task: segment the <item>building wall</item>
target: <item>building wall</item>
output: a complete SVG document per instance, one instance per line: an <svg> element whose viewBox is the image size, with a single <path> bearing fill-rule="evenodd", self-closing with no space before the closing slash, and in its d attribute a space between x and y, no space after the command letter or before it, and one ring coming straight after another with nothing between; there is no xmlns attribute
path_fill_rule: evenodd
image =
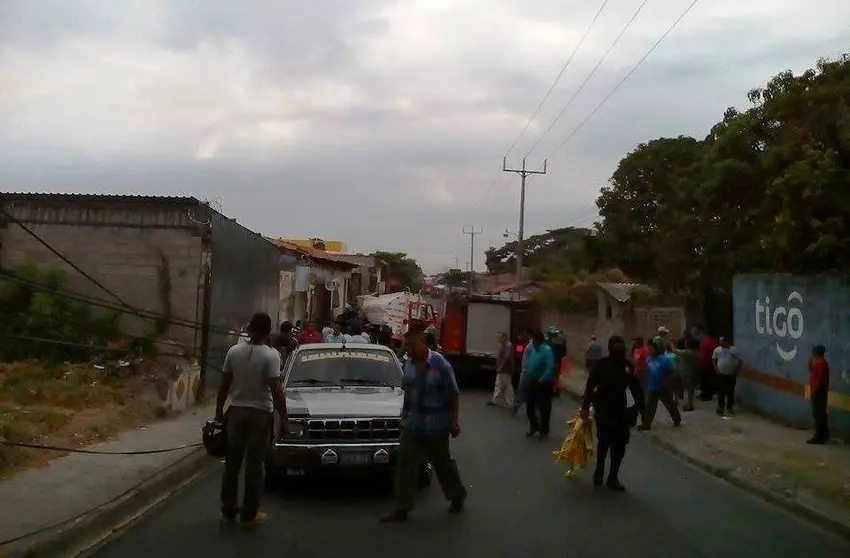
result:
<svg viewBox="0 0 850 558"><path fill-rule="evenodd" d="M165 204L97 204L88 206L16 200L13 206L6 206L11 214L44 239L47 243L136 309L156 313L164 312L163 298L160 293L160 280L167 270L171 283L170 299L173 318L195 322L198 318L198 289L201 265L202 249L200 236L187 216L186 208ZM28 262L56 267L65 271L68 278L68 289L77 293L119 304L108 294L65 263L19 226L10 222L0 232L0 267L12 270ZM142 335L151 331L153 322L124 313L121 327L128 333ZM168 336L190 347L195 347L197 337L193 328L171 326Z"/></svg>
<svg viewBox="0 0 850 558"><path fill-rule="evenodd" d="M210 316L210 322L214 330L210 336L210 362L219 369L232 340L222 331L237 329L247 323L253 313L261 311L270 314L273 324L279 324L281 254L279 248L264 237L244 227L233 220L214 211L210 216L211 235L211 280L212 286Z"/></svg>
<svg viewBox="0 0 850 558"><path fill-rule="evenodd" d="M810 404L807 400L807 362L814 345L821 344L826 346L831 369L829 408L831 430L845 438L850 438L850 288L838 278L823 276L740 275L734 279L734 342L745 364L737 394L743 405L802 426L812 425Z"/></svg>
<svg viewBox="0 0 850 558"><path fill-rule="evenodd" d="M659 325L663 325L669 328L672 335L676 336L683 326L685 309L675 307L638 307L631 311L624 305L605 293L605 298L601 297L601 305L596 314L563 314L553 310L544 310L541 315L541 331L551 325L558 325L564 333L568 344L567 348L570 359L579 362L584 362L586 347L592 335L596 334L603 347L607 347L607 339L613 335L619 335L625 338L627 345L630 346L633 338L639 335L649 338L654 335ZM607 305L610 301L612 318L608 318Z"/></svg>

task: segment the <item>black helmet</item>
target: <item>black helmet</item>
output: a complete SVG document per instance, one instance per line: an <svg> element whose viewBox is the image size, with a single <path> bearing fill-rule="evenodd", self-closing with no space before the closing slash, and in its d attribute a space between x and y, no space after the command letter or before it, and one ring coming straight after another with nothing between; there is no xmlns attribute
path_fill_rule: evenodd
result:
<svg viewBox="0 0 850 558"><path fill-rule="evenodd" d="M217 420L207 420L202 429L202 442L207 452L210 456L220 458L225 456L227 452L227 434L225 425Z"/></svg>

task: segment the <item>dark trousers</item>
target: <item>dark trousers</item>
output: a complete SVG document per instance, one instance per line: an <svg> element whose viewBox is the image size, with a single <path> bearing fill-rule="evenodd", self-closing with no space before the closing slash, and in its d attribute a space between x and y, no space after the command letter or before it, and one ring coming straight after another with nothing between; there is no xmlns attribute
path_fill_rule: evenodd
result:
<svg viewBox="0 0 850 558"><path fill-rule="evenodd" d="M534 433L539 433L545 436L549 434L550 430L550 423L552 407L553 389L553 382L550 381L546 382L532 382L527 386L526 407L529 424L529 432Z"/></svg>
<svg viewBox="0 0 850 558"><path fill-rule="evenodd" d="M737 381L737 374L717 374L718 395L717 406L717 410L722 413L727 409L733 412L735 403L735 392Z"/></svg>
<svg viewBox="0 0 850 558"><path fill-rule="evenodd" d="M221 491L222 514L229 518L235 517L238 512L242 521L252 521L257 515L263 490L264 478L264 462L269 443L273 421L273 414L267 411L245 407L231 407L228 412L227 425L227 433L228 451L226 456ZM244 463L244 493L241 506L238 501L239 476Z"/></svg>
<svg viewBox="0 0 850 558"><path fill-rule="evenodd" d="M663 387L656 392L648 392L646 398L646 403L642 423L642 428L647 428L651 427L657 411L658 403L661 402L668 412L674 424L677 425L681 423L681 416L674 395L672 387Z"/></svg>
<svg viewBox="0 0 850 558"><path fill-rule="evenodd" d="M594 484L601 485L604 479L606 459L610 454L610 467L608 475L608 484L619 484L619 471L625 455L627 446L630 436L629 428L624 418L616 417L597 416L597 459L594 474Z"/></svg>
<svg viewBox="0 0 850 558"><path fill-rule="evenodd" d="M699 369L700 399L709 400L716 394L718 389L717 382L717 375L712 364L706 363L702 363Z"/></svg>
<svg viewBox="0 0 850 558"><path fill-rule="evenodd" d="M815 432L814 439L820 441L828 441L830 437L828 426L828 415L827 411L828 393L828 389L821 388L812 393L811 398L812 409L815 426Z"/></svg>
<svg viewBox="0 0 850 558"><path fill-rule="evenodd" d="M395 471L393 495L394 509L400 511L412 510L417 492L419 468L427 461L431 463L446 499L452 502L466 498L466 490L461 481L456 463L451 457L448 432L433 435L415 433L408 430L402 430L397 466Z"/></svg>

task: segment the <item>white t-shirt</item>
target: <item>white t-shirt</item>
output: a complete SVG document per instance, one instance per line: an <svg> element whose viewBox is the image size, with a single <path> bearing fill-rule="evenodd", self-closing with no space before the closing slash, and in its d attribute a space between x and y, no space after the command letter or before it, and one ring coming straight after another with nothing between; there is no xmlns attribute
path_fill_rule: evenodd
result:
<svg viewBox="0 0 850 558"><path fill-rule="evenodd" d="M734 375L737 371L737 366L740 361L736 348L733 346L726 348L719 346L713 350L712 358L717 360L717 365L718 373L722 375Z"/></svg>
<svg viewBox="0 0 850 558"><path fill-rule="evenodd" d="M224 374L232 374L233 378L230 393L232 406L253 408L273 412L274 408L273 401L267 382L269 378L280 378L281 360L280 353L273 348L265 345L247 344L240 343L231 347L226 355L223 367Z"/></svg>

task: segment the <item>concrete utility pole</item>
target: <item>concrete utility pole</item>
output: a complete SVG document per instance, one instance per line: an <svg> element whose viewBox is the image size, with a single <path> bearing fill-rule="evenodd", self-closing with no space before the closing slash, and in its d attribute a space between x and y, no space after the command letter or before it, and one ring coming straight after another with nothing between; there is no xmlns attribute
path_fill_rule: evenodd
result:
<svg viewBox="0 0 850 558"><path fill-rule="evenodd" d="M506 156L503 160L503 172L512 172L521 175L520 211L517 249L516 254L517 267L516 272L516 281L515 288L516 300L519 301L522 276L523 254L524 217L525 205L526 179L528 175L545 175L547 172L547 160L543 160L543 169L535 171L526 169L526 161L524 157L522 161L521 169L507 169Z"/></svg>
<svg viewBox="0 0 850 558"><path fill-rule="evenodd" d="M468 283L468 289L470 293L472 293L474 284L474 240L475 236L483 232L483 228L479 228L476 232L475 227L471 227L468 232L465 227L463 230L463 234L467 234L470 235L470 256L469 269L470 275Z"/></svg>

